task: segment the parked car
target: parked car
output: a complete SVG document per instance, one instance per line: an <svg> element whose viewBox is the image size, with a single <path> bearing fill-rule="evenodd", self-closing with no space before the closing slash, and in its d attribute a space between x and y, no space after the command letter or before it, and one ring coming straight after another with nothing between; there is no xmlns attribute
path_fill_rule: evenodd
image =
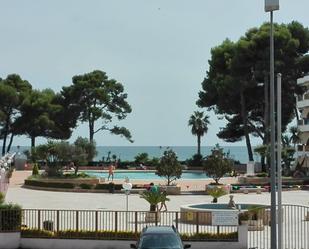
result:
<svg viewBox="0 0 309 249"><path fill-rule="evenodd" d="M174 226L170 227L171 226L150 226L152 227L148 227L144 228L141 234L139 239L136 244L130 244L131 248L136 249L186 249L191 247L191 245L189 244L183 244L183 243L177 230Z"/></svg>

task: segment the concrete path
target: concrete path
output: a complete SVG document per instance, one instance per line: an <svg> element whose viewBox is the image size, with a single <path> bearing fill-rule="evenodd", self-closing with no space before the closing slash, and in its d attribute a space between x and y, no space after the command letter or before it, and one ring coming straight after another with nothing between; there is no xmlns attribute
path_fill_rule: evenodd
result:
<svg viewBox="0 0 309 249"><path fill-rule="evenodd" d="M20 204L24 208L61 209L92 209L115 210L125 210L126 198L124 194L94 193L76 193L64 192L42 191L26 189L21 187L25 178L31 175L31 171L15 171L12 176L6 198L6 201ZM205 195L187 195L169 196L171 201L166 203L170 211L179 211L181 205L196 203L211 203L212 197ZM254 194L256 193L245 194L239 193L241 194L233 194L236 203L253 203L270 204L270 193ZM287 191L283 193L283 203L309 205L309 191ZM129 197L129 210L149 210L149 205L145 200L140 198L138 194L131 194ZM230 197L224 196L219 199L219 203L228 203Z"/></svg>

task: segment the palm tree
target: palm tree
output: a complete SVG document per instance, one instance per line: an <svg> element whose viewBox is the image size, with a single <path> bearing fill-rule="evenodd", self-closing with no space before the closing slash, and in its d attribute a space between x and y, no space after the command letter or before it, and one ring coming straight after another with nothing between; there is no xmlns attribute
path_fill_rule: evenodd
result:
<svg viewBox="0 0 309 249"><path fill-rule="evenodd" d="M198 146L197 150L197 154L199 155L201 154L200 151L201 138L208 130L208 124L210 124L209 120L209 116L205 115L204 117L204 112L195 111L193 115L192 114L189 120L188 125L191 126L191 130L192 134L197 136L197 146Z"/></svg>
<svg viewBox="0 0 309 249"><path fill-rule="evenodd" d="M148 191L144 191L140 196L140 198L142 198L146 200L150 205L150 211L156 211L157 207L157 205L161 202L165 202L170 200L164 192L159 192L161 191L156 192Z"/></svg>
<svg viewBox="0 0 309 249"><path fill-rule="evenodd" d="M290 141L291 142L294 144L294 150L296 146L296 144L301 142L300 136L300 132L298 128L299 127L293 126L292 128L291 126L289 130L291 134Z"/></svg>

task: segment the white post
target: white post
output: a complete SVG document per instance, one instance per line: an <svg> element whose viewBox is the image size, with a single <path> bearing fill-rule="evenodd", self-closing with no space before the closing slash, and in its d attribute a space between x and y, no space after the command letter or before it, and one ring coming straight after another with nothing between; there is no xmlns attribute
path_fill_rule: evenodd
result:
<svg viewBox="0 0 309 249"><path fill-rule="evenodd" d="M128 201L129 201L128 198L130 190L129 192L129 190L125 190L126 198L126 231L128 231L128 204L129 206Z"/></svg>
<svg viewBox="0 0 309 249"><path fill-rule="evenodd" d="M130 193L130 191L132 188L132 183L129 182L129 178L127 177L126 177L124 182L122 186L125 192L126 198L126 229L128 232L128 213L129 205L129 201L128 197Z"/></svg>
<svg viewBox="0 0 309 249"><path fill-rule="evenodd" d="M277 182L278 190L278 241L278 249L282 249L282 175L281 156L281 149L282 151L281 144L281 112L282 114L281 105L281 75L279 72L277 75L277 178L278 184Z"/></svg>

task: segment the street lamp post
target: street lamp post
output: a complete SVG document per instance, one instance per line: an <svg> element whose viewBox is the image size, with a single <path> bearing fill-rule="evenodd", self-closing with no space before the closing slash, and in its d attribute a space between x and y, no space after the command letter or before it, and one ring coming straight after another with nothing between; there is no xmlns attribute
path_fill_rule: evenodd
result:
<svg viewBox="0 0 309 249"><path fill-rule="evenodd" d="M282 114L281 105L281 75L279 72L277 75L277 171L278 191L278 249L282 249L282 175L281 156L282 158L281 151L281 112Z"/></svg>
<svg viewBox="0 0 309 249"><path fill-rule="evenodd" d="M128 177L126 177L124 182L122 186L124 190L126 197L126 230L128 230L128 215L129 205L129 201L128 197L132 188L132 182L131 184Z"/></svg>
<svg viewBox="0 0 309 249"><path fill-rule="evenodd" d="M265 0L265 11L270 13L270 122L271 134L270 138L271 142L271 249L277 249L276 212L276 172L275 143L276 139L275 134L275 96L274 91L275 93L274 80L274 49L273 26L273 11L279 10L279 0Z"/></svg>

